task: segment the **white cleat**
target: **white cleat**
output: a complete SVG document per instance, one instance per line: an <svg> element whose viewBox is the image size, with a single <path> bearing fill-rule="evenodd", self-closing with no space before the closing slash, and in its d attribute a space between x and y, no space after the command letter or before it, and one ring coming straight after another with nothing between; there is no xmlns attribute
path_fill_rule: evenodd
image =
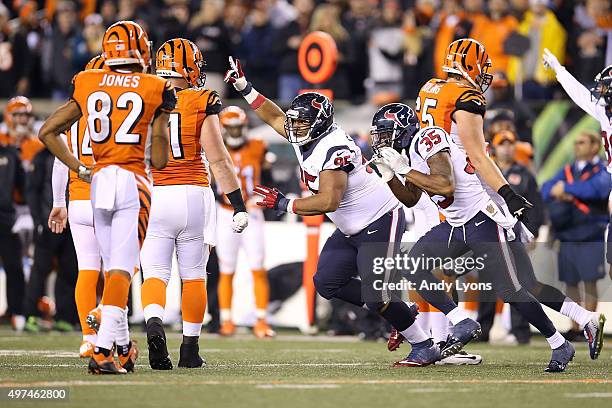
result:
<svg viewBox="0 0 612 408"><path fill-rule="evenodd" d="M475 354L468 353L464 351L457 352L458 353L442 359L434 363L437 365L479 365L482 361L482 356Z"/></svg>

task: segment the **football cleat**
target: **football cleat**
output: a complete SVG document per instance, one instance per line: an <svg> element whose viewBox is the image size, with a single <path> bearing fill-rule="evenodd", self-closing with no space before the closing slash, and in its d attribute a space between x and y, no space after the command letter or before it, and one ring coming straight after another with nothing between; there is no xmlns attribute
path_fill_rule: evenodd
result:
<svg viewBox="0 0 612 408"><path fill-rule="evenodd" d="M235 334L236 328L233 322L229 320L227 321L223 321L220 328L219 333L223 336L231 336Z"/></svg>
<svg viewBox="0 0 612 408"><path fill-rule="evenodd" d="M426 341L412 345L412 349L409 355L405 358L392 364L395 367L424 367L433 364L441 358L441 352L439 346L430 339Z"/></svg>
<svg viewBox="0 0 612 408"><path fill-rule="evenodd" d="M178 367L185 368L200 368L206 364L199 354L199 344L186 344L182 343L180 347L180 357Z"/></svg>
<svg viewBox="0 0 612 408"><path fill-rule="evenodd" d="M403 335L394 328L393 328L390 334L388 339L387 346L389 351L394 351L399 348L405 339ZM409 307L414 316L418 315L418 311L419 309L417 303L410 303Z"/></svg>
<svg viewBox="0 0 612 408"><path fill-rule="evenodd" d="M88 314L86 318L86 322L89 327L97 333L99 329L101 321L101 308L98 306L90 311Z"/></svg>
<svg viewBox="0 0 612 408"><path fill-rule="evenodd" d="M436 365L479 365L482 361L482 356L475 354L468 353L462 350L455 354L435 362Z"/></svg>
<svg viewBox="0 0 612 408"><path fill-rule="evenodd" d="M83 340L80 345L79 350L79 354L80 358L91 358L93 355L94 345L91 341Z"/></svg>
<svg viewBox="0 0 612 408"><path fill-rule="evenodd" d="M588 342L589 348L590 358L594 360L598 358L601 351L603 347L604 327L606 320L605 315L601 313L598 315L594 314L590 322L585 325L584 330L584 335Z"/></svg>
<svg viewBox="0 0 612 408"><path fill-rule="evenodd" d="M152 369L157 370L170 370L173 368L171 360L169 358L165 333L160 319L156 318L150 318L146 325L148 349L149 353L149 363Z"/></svg>
<svg viewBox="0 0 612 408"><path fill-rule="evenodd" d="M256 337L261 339L264 338L272 338L276 336L276 332L269 326L265 320L266 319L258 319L253 328L253 332Z"/></svg>
<svg viewBox="0 0 612 408"><path fill-rule="evenodd" d="M563 345L556 349L552 350L552 355L551 360L544 372L563 372L567 367L569 363L573 358L575 354L575 348L567 339Z"/></svg>
<svg viewBox="0 0 612 408"><path fill-rule="evenodd" d="M441 351L442 355L442 359L458 353L463 347L471 341L478 338L481 334L482 330L480 325L477 321L467 318L454 325L451 335L448 338L445 346Z"/></svg>
<svg viewBox="0 0 612 408"><path fill-rule="evenodd" d="M94 352L90 360L88 365L88 369L89 373L94 374L126 374L127 372L125 369L116 364L113 358L113 352L109 353L109 356L106 356L102 353L96 353Z"/></svg>
<svg viewBox="0 0 612 408"><path fill-rule="evenodd" d="M405 337L398 331L394 328L393 328L389 336L389 338L387 343L387 347L389 351L394 351L399 348L405 339Z"/></svg>
<svg viewBox="0 0 612 408"><path fill-rule="evenodd" d="M134 372L135 364L139 354L139 351L136 340L132 340L129 344L129 348L128 353L124 355L118 352L118 358L120 366L128 372ZM118 346L118 350L120 349Z"/></svg>

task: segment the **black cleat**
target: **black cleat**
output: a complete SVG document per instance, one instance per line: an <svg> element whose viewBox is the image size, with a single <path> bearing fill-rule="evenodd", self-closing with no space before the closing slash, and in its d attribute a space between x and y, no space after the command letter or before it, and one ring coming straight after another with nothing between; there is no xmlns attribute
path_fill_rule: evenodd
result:
<svg viewBox="0 0 612 408"><path fill-rule="evenodd" d="M477 321L467 318L454 325L451 335L448 338L446 343L441 351L442 359L458 353L467 343L480 337L482 330L480 325Z"/></svg>
<svg viewBox="0 0 612 408"><path fill-rule="evenodd" d="M556 349L552 350L552 355L551 360L544 372L564 372L567 367L569 363L573 358L575 354L575 348L567 339L563 345Z"/></svg>
<svg viewBox="0 0 612 408"><path fill-rule="evenodd" d="M205 362L200 356L199 353L199 344L186 344L182 343L180 349L180 357L178 367L183 368L199 368L207 364Z"/></svg>
<svg viewBox="0 0 612 408"><path fill-rule="evenodd" d="M156 318L150 318L146 325L147 333L147 339L149 354L149 363L151 368L155 370L171 370L173 367L168 353L165 333L160 319Z"/></svg>

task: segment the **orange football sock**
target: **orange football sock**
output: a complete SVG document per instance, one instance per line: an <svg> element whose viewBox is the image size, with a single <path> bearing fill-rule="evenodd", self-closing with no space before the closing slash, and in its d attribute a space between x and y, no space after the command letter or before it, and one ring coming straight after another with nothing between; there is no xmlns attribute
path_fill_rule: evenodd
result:
<svg viewBox="0 0 612 408"><path fill-rule="evenodd" d="M221 318L223 320L231 320L227 315L231 309L233 293L233 273L231 274L220 273L219 279L218 290L218 297L219 307L222 315ZM231 313L228 314L231 316ZM225 314L226 316L222 316Z"/></svg>
<svg viewBox="0 0 612 408"><path fill-rule="evenodd" d="M265 269L252 270L254 285L254 291L257 317L261 319L266 317L266 313L269 301L269 292L270 292L268 279L267 272Z"/></svg>
<svg viewBox="0 0 612 408"><path fill-rule="evenodd" d="M206 289L205 280L201 279L193 280L183 281L182 286L182 299L181 308L183 321L193 323L201 324L203 320L206 307L207 296Z"/></svg>
<svg viewBox="0 0 612 408"><path fill-rule="evenodd" d="M101 303L106 306L109 305L116 306L121 309L125 309L127 305L131 280L123 273L112 273L110 276L106 285Z"/></svg>
<svg viewBox="0 0 612 408"><path fill-rule="evenodd" d="M147 278L144 282L141 289L141 301L143 310L147 306L151 304L156 304L164 308L166 303L166 284L163 280L156 278Z"/></svg>
<svg viewBox="0 0 612 408"><path fill-rule="evenodd" d="M99 275L99 271L95 270L79 270L75 290L75 301L83 336L84 335L95 335L96 332L87 325L86 318L89 312L96 307L97 302L96 291Z"/></svg>

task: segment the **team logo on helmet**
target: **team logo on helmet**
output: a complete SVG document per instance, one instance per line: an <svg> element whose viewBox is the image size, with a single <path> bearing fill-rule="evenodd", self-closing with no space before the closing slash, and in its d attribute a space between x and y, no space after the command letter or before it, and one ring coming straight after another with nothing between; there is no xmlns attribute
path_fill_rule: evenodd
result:
<svg viewBox="0 0 612 408"><path fill-rule="evenodd" d="M328 98L323 97L322 100L313 99L310 104L315 108L319 110L326 118L329 118L332 114L332 106Z"/></svg>

